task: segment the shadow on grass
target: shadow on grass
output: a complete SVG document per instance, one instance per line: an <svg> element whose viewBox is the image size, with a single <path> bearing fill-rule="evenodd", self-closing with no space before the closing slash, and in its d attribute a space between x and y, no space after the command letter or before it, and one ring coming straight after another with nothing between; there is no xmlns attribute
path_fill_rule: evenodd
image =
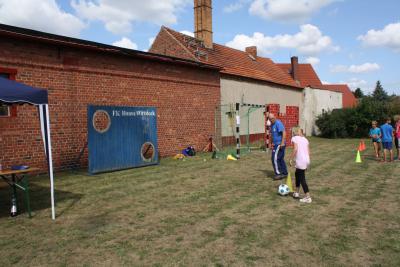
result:
<svg viewBox="0 0 400 267"><path fill-rule="evenodd" d="M362 158L361 156L362 160L366 160L371 161L379 162L382 158L377 159L375 155L373 154L365 154L367 155L363 155Z"/></svg>
<svg viewBox="0 0 400 267"><path fill-rule="evenodd" d="M50 191L49 187L40 186L30 182L29 188L30 194L30 201L31 211L33 212L51 208ZM83 194L78 194L70 192L58 190L55 189L55 197L56 205L61 203L68 202L68 204L63 205L62 209L57 209L57 217L61 216L65 212L67 211L76 203L82 198ZM11 204L12 188L3 182L0 187L0 218L9 217L10 215ZM22 191L17 189L17 194L18 212L19 216L27 216L27 209L25 203L25 197Z"/></svg>
<svg viewBox="0 0 400 267"><path fill-rule="evenodd" d="M263 173L263 175L271 179L273 179L275 175L274 171L270 170L256 170L259 171L262 173Z"/></svg>

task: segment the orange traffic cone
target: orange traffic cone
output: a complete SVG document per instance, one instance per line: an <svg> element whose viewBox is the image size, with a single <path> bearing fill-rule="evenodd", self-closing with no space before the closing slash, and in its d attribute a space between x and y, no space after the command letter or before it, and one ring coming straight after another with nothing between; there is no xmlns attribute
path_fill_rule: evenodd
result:
<svg viewBox="0 0 400 267"><path fill-rule="evenodd" d="M366 146L364 141L362 139L362 146L363 150L361 151L365 151L366 150Z"/></svg>
<svg viewBox="0 0 400 267"><path fill-rule="evenodd" d="M363 151L366 149L365 144L362 140L359 144L358 151L362 152Z"/></svg>

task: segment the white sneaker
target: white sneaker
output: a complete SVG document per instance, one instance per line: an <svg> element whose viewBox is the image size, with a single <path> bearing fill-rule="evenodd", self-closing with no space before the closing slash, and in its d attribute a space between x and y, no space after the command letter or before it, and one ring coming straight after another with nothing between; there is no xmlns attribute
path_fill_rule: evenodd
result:
<svg viewBox="0 0 400 267"><path fill-rule="evenodd" d="M293 198L299 198L299 196L300 196L298 192L294 192L293 194Z"/></svg>
<svg viewBox="0 0 400 267"><path fill-rule="evenodd" d="M312 203L312 201L311 197L305 197L299 200L301 203Z"/></svg>

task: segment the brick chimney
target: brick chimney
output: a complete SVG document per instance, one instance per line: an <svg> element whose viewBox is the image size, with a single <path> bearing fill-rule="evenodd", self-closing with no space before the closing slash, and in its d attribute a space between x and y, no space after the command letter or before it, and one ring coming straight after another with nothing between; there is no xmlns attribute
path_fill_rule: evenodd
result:
<svg viewBox="0 0 400 267"><path fill-rule="evenodd" d="M245 49L246 53L247 53L256 59L257 57L257 46L249 46L251 47L246 47Z"/></svg>
<svg viewBox="0 0 400 267"><path fill-rule="evenodd" d="M291 75L294 80L296 81L300 80L298 78L298 58L297 56L293 56L292 58L291 56Z"/></svg>
<svg viewBox="0 0 400 267"><path fill-rule="evenodd" d="M213 42L212 19L212 0L194 0L194 5L195 27L195 31L194 33L196 38L203 41L206 48L213 49Z"/></svg>

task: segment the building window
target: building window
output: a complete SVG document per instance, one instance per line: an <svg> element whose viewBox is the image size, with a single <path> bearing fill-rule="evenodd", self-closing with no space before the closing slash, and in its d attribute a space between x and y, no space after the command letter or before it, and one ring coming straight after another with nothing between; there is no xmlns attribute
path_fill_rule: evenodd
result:
<svg viewBox="0 0 400 267"><path fill-rule="evenodd" d="M9 106L1 104L0 105L0 117L9 117L10 115L10 110Z"/></svg>
<svg viewBox="0 0 400 267"><path fill-rule="evenodd" d="M16 115L16 106L12 106L6 105L0 103L0 118L3 117L11 117ZM14 80L15 78L16 71L15 70L3 69L0 68L0 77Z"/></svg>

